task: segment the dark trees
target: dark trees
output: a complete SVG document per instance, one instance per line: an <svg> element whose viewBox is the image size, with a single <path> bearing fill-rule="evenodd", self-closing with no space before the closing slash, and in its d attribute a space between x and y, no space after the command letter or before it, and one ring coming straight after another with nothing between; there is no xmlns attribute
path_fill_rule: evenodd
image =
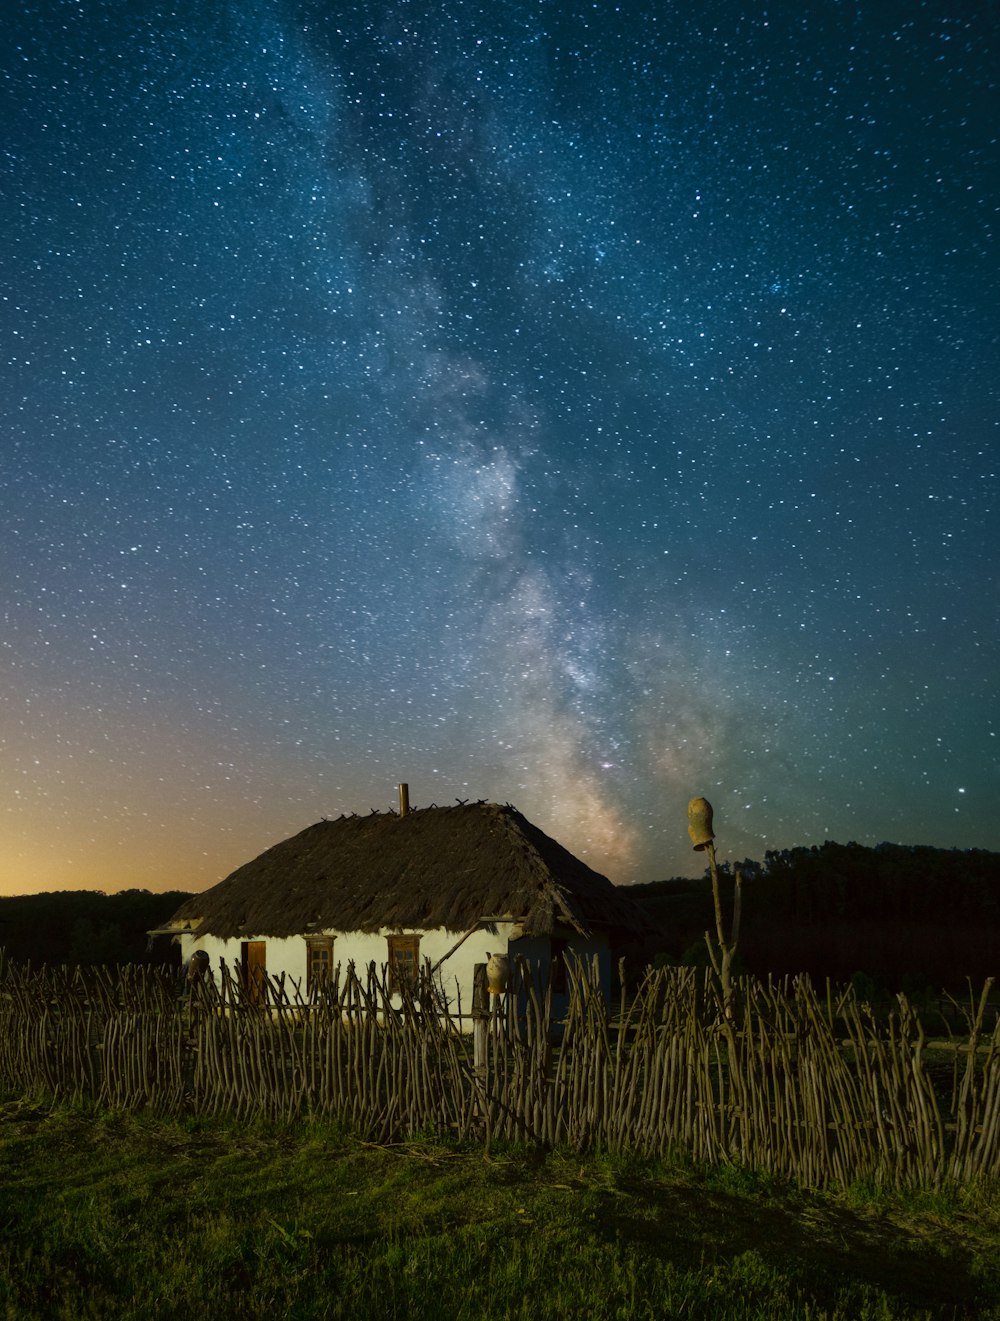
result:
<svg viewBox="0 0 1000 1321"><path fill-rule="evenodd" d="M741 955L746 969L758 975L808 972L816 979L846 980L861 970L891 990L916 981L961 990L969 977L978 985L986 976L1000 974L1000 854L979 850L949 850L884 843L874 848L829 842L821 846L768 852L762 864L746 861L738 865L744 877ZM692 946L712 920L712 891L707 877L701 881L680 880L633 887L632 894L667 933L665 950L676 957ZM732 886L732 867L719 868L723 892Z"/></svg>
<svg viewBox="0 0 1000 1321"><path fill-rule="evenodd" d="M0 898L0 946L11 959L49 965L169 961L173 955L164 940L151 952L147 950L147 931L166 921L189 895L184 892L153 893L136 889L111 895L90 891L62 891Z"/></svg>

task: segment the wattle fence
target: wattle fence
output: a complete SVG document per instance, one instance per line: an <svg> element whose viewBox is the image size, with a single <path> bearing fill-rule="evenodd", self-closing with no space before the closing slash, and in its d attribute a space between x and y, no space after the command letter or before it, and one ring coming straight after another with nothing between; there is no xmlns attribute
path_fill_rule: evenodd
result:
<svg viewBox="0 0 1000 1321"><path fill-rule="evenodd" d="M612 1012L590 967L571 967L568 1012L555 1019L550 995L519 967L507 995L492 997L475 1037L461 1033L425 979L401 1005L375 967L359 977L351 967L308 998L281 980L248 987L226 970L190 984L163 970L141 967L40 969L5 961L0 969L0 1087L10 1094L86 1102L113 1109L295 1121L309 1116L345 1119L371 1141L388 1142L425 1132L490 1143L502 1141L686 1157L698 1163L733 1163L772 1171L817 1188L863 1180L894 1187L932 1186L1000 1176L1000 1026L986 1021L989 987L967 1007L963 1037L928 1043L916 1010L901 996L889 1016L877 1015L849 989L818 994L806 977L769 984L742 978L727 1012L713 974L693 969L656 969Z"/></svg>

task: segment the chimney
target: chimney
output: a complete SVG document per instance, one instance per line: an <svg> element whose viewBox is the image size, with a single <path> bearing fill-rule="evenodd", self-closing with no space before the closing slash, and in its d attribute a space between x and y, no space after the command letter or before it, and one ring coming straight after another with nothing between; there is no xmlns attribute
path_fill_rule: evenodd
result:
<svg viewBox="0 0 1000 1321"><path fill-rule="evenodd" d="M407 816L409 809L408 783L400 783L398 787L399 795L399 811L400 817Z"/></svg>

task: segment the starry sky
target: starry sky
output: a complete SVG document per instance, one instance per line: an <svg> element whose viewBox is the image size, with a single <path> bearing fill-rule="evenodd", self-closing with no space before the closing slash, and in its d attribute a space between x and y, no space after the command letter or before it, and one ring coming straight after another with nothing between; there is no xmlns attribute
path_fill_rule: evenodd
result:
<svg viewBox="0 0 1000 1321"><path fill-rule="evenodd" d="M618 884L703 871L685 833L688 797L712 799L721 858L836 840L1000 848L998 552L1000 10L965 0L663 0L659 3L436 0L22 0L3 17L0 275L0 890L202 888L319 817L390 808L404 779L415 807L467 798L507 801Z"/></svg>

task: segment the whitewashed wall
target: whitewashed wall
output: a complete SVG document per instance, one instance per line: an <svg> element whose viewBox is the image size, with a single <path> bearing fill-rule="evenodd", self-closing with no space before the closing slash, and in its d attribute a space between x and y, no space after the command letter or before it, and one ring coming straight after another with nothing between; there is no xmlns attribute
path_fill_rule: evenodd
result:
<svg viewBox="0 0 1000 1321"><path fill-rule="evenodd" d="M544 986L549 976L551 948L548 938L526 937L510 941L511 923L496 923L492 930L477 930L449 955L462 933L442 929L405 933L389 927L375 933L317 931L309 933L309 938L333 937L333 963L345 971L352 961L361 976L372 962L381 970L388 960L388 935L420 935L419 957L422 967L428 959L432 966L443 960L434 977L452 1013L462 1012L464 1028L471 1030L470 1014L475 964L486 962L490 953L508 953L512 959L523 958L537 969ZM211 969L216 973L223 962L233 971L240 966L242 941L264 941L267 972L273 978L285 973L286 981L299 985L304 996L307 982L307 945L305 936L281 938L250 934L226 941L212 936L181 935L182 957L185 963L197 949L207 952ZM610 991L611 969L608 942L603 936L586 940L576 937L570 944L571 952L589 961L597 954L606 996ZM564 1007L557 1003L554 1007L558 1013Z"/></svg>

